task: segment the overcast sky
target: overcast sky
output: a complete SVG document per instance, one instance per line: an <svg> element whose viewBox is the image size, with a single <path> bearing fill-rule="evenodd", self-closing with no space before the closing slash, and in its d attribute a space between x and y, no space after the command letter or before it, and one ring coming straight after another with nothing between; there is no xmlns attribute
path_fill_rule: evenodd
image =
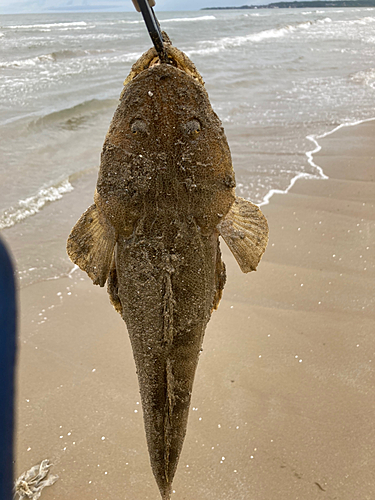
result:
<svg viewBox="0 0 375 500"><path fill-rule="evenodd" d="M49 12L88 11L134 11L134 8L130 0L34 0L24 1L0 0L0 14L13 13L34 13ZM198 10L203 7L218 6L230 6L253 5L265 3L269 3L275 0L175 0L156 0L156 11L191 10Z"/></svg>

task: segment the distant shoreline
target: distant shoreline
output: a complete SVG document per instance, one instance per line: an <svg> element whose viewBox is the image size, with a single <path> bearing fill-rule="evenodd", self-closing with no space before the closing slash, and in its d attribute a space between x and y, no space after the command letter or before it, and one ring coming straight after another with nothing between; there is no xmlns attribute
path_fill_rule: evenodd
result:
<svg viewBox="0 0 375 500"><path fill-rule="evenodd" d="M334 8L341 7L339 8L352 7L375 7L375 0L342 0L332 1L316 0L318 1L312 0L308 1L278 2L265 5L245 5L238 7L205 7L200 10L231 10L254 9L267 9L290 8Z"/></svg>

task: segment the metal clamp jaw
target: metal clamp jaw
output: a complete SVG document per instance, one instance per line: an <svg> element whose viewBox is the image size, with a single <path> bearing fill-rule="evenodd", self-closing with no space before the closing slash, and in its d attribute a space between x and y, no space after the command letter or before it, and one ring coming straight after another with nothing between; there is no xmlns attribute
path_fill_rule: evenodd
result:
<svg viewBox="0 0 375 500"><path fill-rule="evenodd" d="M165 63L169 62L167 54L164 45L162 35L159 24L152 7L155 6L155 0L132 0L135 7L138 12L141 12L150 36L152 41L159 56L161 62Z"/></svg>

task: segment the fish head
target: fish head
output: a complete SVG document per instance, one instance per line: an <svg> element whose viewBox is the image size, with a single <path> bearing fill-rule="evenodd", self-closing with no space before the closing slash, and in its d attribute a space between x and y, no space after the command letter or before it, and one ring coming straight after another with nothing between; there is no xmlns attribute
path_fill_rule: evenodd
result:
<svg viewBox="0 0 375 500"><path fill-rule="evenodd" d="M126 84L106 138L103 148L97 191L98 202L120 232L125 229L130 234L145 205L162 207L165 213L177 210L189 217L193 217L205 235L213 232L216 226L229 210L235 198L234 191L235 183L230 151L221 122L212 108L200 75L192 70L181 58L174 64L153 64L134 75Z"/></svg>

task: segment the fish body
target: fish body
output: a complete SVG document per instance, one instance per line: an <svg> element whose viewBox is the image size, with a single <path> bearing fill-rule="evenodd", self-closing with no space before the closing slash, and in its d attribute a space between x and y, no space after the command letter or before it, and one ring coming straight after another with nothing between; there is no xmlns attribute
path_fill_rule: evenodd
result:
<svg viewBox="0 0 375 500"><path fill-rule="evenodd" d="M147 441L152 469L163 500L170 498L172 483L185 436L193 382L206 326L213 310L218 306L225 282L225 268L219 246L219 233L224 237L244 272L254 270L267 244L268 232L266 220L256 206L235 196L235 181L230 152L221 122L212 109L200 75L193 64L184 54L168 44L167 49L171 64L159 64L156 52L151 48L134 66L127 80L104 143L94 203L83 215L74 227L68 240L68 253L72 260L88 273L94 283L104 287L106 281L111 302L124 319L131 341L139 382Z"/></svg>

